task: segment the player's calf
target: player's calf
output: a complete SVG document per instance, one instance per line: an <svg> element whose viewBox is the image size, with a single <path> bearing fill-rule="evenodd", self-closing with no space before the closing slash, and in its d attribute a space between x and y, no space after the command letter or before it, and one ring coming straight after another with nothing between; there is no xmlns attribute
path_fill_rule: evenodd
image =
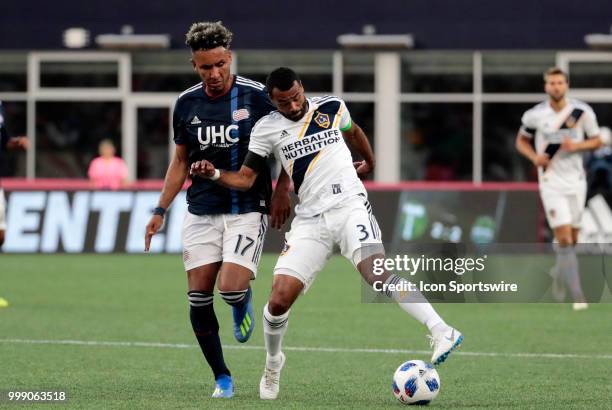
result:
<svg viewBox="0 0 612 410"><path fill-rule="evenodd" d="M219 325L213 307L213 293L204 291L192 290L188 292L188 297L190 308L190 318L195 336L206 359L213 372L216 383L215 390L212 397L233 397L233 385L231 381L231 374L224 361L221 343L219 335Z"/></svg>

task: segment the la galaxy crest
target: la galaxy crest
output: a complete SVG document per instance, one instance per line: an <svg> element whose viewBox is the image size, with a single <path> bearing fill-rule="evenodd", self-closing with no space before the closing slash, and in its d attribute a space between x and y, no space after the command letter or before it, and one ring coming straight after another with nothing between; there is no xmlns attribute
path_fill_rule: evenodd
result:
<svg viewBox="0 0 612 410"><path fill-rule="evenodd" d="M326 128L327 130L331 124L329 115L324 113L318 112L317 113L314 119L315 123L321 127L322 128Z"/></svg>

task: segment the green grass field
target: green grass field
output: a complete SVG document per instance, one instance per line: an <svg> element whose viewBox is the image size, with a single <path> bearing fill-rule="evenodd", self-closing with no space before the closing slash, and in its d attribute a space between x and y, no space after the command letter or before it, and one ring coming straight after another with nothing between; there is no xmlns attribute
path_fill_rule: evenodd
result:
<svg viewBox="0 0 612 410"><path fill-rule="evenodd" d="M244 346L233 341L230 309L217 296L215 304L222 330L226 359L233 373L237 390L235 399L223 401L209 399L214 382L193 337L187 313L186 284L179 255L154 255L136 256L0 255L0 295L9 300L11 306L0 310L0 390L66 390L70 401L50 408L108 409L233 408L401 408L391 393L390 380L395 368L407 359L429 359L425 328L392 304L361 304L360 279L347 261L334 256L308 293L293 308L285 341L287 362L281 381L281 394L276 402L260 402L257 392L265 355L260 322L251 340ZM588 311L573 312L568 304L441 304L436 307L448 322L463 331L466 338L462 349L440 368L441 392L430 408L608 408L612 397L612 304L593 304ZM254 285L256 310L258 317L269 292L274 255L263 257L258 278ZM0 401L0 407L17 408L21 406Z"/></svg>

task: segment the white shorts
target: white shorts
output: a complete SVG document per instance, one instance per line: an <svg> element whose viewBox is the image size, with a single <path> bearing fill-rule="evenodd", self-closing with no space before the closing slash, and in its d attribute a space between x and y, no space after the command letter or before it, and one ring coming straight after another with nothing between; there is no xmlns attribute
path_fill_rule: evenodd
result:
<svg viewBox="0 0 612 410"><path fill-rule="evenodd" d="M268 224L268 216L257 212L234 215L230 214L210 215L194 215L187 211L184 219L182 233L184 266L186 271L205 265L220 261L234 263L245 267L251 270L253 280L256 275Z"/></svg>
<svg viewBox="0 0 612 410"><path fill-rule="evenodd" d="M572 194L559 193L551 190L541 189L540 194L546 215L547 220L551 228L556 228L565 225L570 225L574 228L580 228L583 212L585 208L586 194L586 184L583 189L581 188Z"/></svg>
<svg viewBox="0 0 612 410"><path fill-rule="evenodd" d="M364 259L376 253L383 253L381 234L377 221L372 212L370 204L364 196L358 195L315 217L296 216L291 225L291 229L285 236L285 246L279 257L274 270L275 274L286 274L296 277L304 284L304 293L310 287L319 271L322 270L333 251L334 245L338 245L343 256L351 261L355 266Z"/></svg>
<svg viewBox="0 0 612 410"><path fill-rule="evenodd" d="M6 229L6 214L5 216L6 210L6 201L3 189L0 188L0 230L5 231Z"/></svg>

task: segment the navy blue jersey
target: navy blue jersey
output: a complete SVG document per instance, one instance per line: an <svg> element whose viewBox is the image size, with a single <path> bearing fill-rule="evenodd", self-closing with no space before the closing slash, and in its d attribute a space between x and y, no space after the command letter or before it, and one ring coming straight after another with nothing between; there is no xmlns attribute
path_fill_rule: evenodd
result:
<svg viewBox="0 0 612 410"><path fill-rule="evenodd" d="M189 165L200 160L208 160L218 169L237 171L241 166L248 151L251 129L260 118L275 109L266 93L262 84L239 76L234 76L232 87L228 93L215 98L207 96L202 83L188 89L179 96L174 110L173 121L175 143L188 146ZM224 187L208 179L192 176L192 184L187 193L188 211L196 215L213 214L239 214L251 212L268 213L271 194L271 178L269 169L262 169L250 190L243 192Z"/></svg>

